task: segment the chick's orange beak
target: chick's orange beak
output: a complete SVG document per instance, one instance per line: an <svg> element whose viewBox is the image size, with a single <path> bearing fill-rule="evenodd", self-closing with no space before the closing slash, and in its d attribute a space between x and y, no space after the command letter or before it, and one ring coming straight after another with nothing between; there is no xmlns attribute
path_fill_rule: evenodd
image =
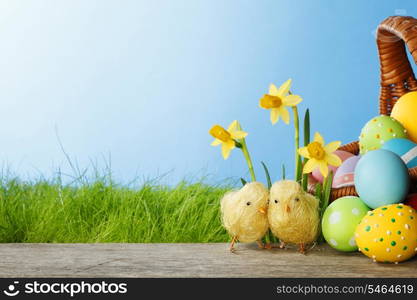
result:
<svg viewBox="0 0 417 300"><path fill-rule="evenodd" d="M291 210L290 206L287 205L286 208L286 212L289 213L291 212Z"/></svg>
<svg viewBox="0 0 417 300"><path fill-rule="evenodd" d="M262 214L266 214L267 210L265 207L261 207L257 209L259 210L258 211Z"/></svg>

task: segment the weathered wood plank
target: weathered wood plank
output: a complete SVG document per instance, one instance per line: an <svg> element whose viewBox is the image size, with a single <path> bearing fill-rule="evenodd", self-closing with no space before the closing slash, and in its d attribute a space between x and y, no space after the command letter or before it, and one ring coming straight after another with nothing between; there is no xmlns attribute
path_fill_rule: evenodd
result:
<svg viewBox="0 0 417 300"><path fill-rule="evenodd" d="M305 255L301 255L294 248L265 250L257 249L256 245L247 245L239 244L234 255L228 251L228 244L218 244L0 244L0 277L417 277L417 258L397 265L374 263L360 253L342 253L334 250L325 245L315 247Z"/></svg>

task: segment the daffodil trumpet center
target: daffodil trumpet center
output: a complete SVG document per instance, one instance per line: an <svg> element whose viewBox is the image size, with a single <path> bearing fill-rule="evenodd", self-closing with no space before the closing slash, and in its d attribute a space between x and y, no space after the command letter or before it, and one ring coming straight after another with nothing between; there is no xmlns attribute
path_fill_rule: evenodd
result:
<svg viewBox="0 0 417 300"><path fill-rule="evenodd" d="M307 147L308 152L311 158L319 160L323 160L325 157L326 153L324 149L320 143L318 142L311 142Z"/></svg>
<svg viewBox="0 0 417 300"><path fill-rule="evenodd" d="M261 101L261 106L266 109L278 108L281 107L282 103L282 99L280 97L271 95L265 94L263 98L259 101Z"/></svg>
<svg viewBox="0 0 417 300"><path fill-rule="evenodd" d="M215 125L210 129L209 133L215 138L223 142L227 142L227 141L231 140L231 135L229 132L219 125Z"/></svg>

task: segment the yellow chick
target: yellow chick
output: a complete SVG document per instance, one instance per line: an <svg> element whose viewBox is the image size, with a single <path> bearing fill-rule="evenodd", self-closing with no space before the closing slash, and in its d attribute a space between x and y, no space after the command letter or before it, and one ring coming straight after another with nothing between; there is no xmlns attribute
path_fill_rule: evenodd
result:
<svg viewBox="0 0 417 300"><path fill-rule="evenodd" d="M247 183L247 184L239 190L228 192L221 200L221 212L223 225L228 232L232 237L232 241L230 247L230 251L234 251L234 245L236 241L245 242L257 242L259 246L263 248L261 240L269 228L267 214L267 208L269 195L269 191L262 183L256 182Z"/></svg>
<svg viewBox="0 0 417 300"><path fill-rule="evenodd" d="M283 180L273 184L270 193L270 201L268 211L268 218L270 227L273 234L280 239L281 243L280 248L284 247L285 243L291 243L298 244L300 253L305 253L305 245L314 242L318 236L319 228L319 200L315 197L305 192L297 181Z"/></svg>

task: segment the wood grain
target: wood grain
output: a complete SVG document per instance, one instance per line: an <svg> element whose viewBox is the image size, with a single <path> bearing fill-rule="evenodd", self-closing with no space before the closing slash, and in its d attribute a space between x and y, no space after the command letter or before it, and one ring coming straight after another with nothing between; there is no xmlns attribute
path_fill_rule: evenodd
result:
<svg viewBox="0 0 417 300"><path fill-rule="evenodd" d="M259 249L253 244L239 244L235 253L229 253L227 244L217 244L0 244L0 277L140 277L144 278L155 277L417 277L417 258L397 265L373 263L371 260L359 253L344 253L338 252L325 245L316 246L305 255L300 254L293 248L265 250Z"/></svg>

